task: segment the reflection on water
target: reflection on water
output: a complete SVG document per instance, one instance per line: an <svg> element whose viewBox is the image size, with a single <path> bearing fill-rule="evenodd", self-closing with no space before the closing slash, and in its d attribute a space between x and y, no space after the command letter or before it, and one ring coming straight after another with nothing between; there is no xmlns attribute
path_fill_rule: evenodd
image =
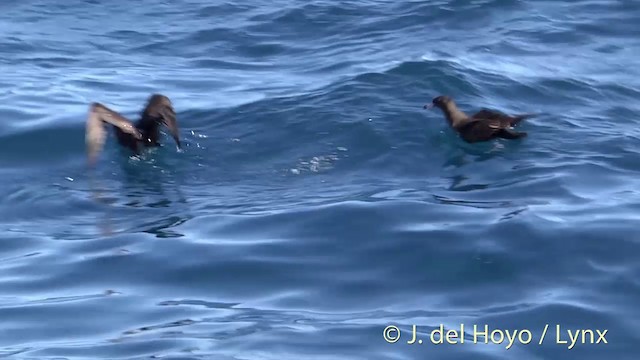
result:
<svg viewBox="0 0 640 360"><path fill-rule="evenodd" d="M447 190L452 191L459 191L463 192L476 190L480 190L488 188L491 184L471 184L463 185L462 183L469 179L463 175L457 175L450 178L452 182L450 186Z"/></svg>
<svg viewBox="0 0 640 360"><path fill-rule="evenodd" d="M458 200L439 195L434 194L433 197L435 200L443 204L456 205L463 206L472 207L480 209L485 208L499 208L512 207L516 205L509 201L480 201Z"/></svg>
<svg viewBox="0 0 640 360"><path fill-rule="evenodd" d="M637 64L640 1L458 1L446 8L436 1L244 1L188 1L78 1L57 4L47 0L0 1L0 140L0 355L17 359L221 359L225 360L532 359L631 359L637 357L638 279L638 153L637 130L640 69ZM154 90L170 96L178 111L185 152L177 152L169 137L162 146L134 157L110 135L97 168L86 170L84 126L89 101L102 101L136 118L143 100ZM505 347L480 344L450 347L391 345L380 338L386 324L415 324L428 331L440 325L485 324L493 328L542 329L543 323L559 323L574 329L607 327L614 338L609 346L579 346L569 352L553 344ZM549 115L521 124L529 138L467 145L449 128L441 113L423 111L424 101L438 94L452 95L468 113L485 106L510 111L546 111Z"/></svg>
<svg viewBox="0 0 640 360"><path fill-rule="evenodd" d="M188 220L188 202L182 191L179 183L170 171L166 171L162 165L157 165L157 159L151 154L145 154L146 158L133 157L126 161L118 162L120 171L116 173L110 173L108 179L105 171L99 172L89 168L88 179L90 196L100 207L100 215L96 217L97 221L96 225L101 235L106 236L114 235L116 227L125 232L134 231L140 231L150 233L160 237L179 237L184 235L167 229L180 225ZM156 209L164 209L165 217L151 221L140 221L132 227L114 224L121 218L119 214L123 208L129 208L141 211ZM182 215L174 215L178 212Z"/></svg>
<svg viewBox="0 0 640 360"><path fill-rule="evenodd" d="M180 237L185 236L181 233L179 233L170 229L181 225L191 219L191 216L175 216L175 215L167 218L156 221L152 223L141 224L140 227L141 231L152 234L160 238L165 238Z"/></svg>

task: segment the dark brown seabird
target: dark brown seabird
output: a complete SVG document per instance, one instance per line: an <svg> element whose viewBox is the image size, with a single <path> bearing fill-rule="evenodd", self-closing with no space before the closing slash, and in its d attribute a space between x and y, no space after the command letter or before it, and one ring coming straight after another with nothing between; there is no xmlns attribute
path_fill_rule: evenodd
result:
<svg viewBox="0 0 640 360"><path fill-rule="evenodd" d="M102 149L106 140L108 124L112 125L119 144L132 150L138 155L144 148L160 146L158 141L160 136L159 129L160 125L165 125L179 148L181 148L178 131L176 114L169 98L160 94L154 94L149 97L146 105L141 114L140 118L135 124L117 112L99 103L91 103L86 124L86 133L85 138L89 164L93 165Z"/></svg>
<svg viewBox="0 0 640 360"><path fill-rule="evenodd" d="M430 104L424 106L425 109L430 109L434 107L440 108L444 114L449 124L460 136L465 142L472 143L486 141L497 138L512 139L519 139L527 136L527 132L518 132L511 128L524 119L534 116L534 114L530 114L508 115L498 111L485 108L470 116L459 110L453 99L450 96L436 96Z"/></svg>

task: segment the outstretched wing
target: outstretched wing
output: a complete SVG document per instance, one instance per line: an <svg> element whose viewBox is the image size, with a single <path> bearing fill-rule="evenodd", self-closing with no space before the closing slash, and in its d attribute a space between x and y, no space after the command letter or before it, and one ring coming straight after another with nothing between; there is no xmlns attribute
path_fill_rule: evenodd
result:
<svg viewBox="0 0 640 360"><path fill-rule="evenodd" d="M108 124L113 125L125 134L132 136L136 139L141 139L142 135L130 121L118 113L99 103L93 103L90 107L88 117L86 123L86 129L85 140L87 148L88 159L90 164L94 164L98 155L102 149L106 140L107 132L106 128Z"/></svg>

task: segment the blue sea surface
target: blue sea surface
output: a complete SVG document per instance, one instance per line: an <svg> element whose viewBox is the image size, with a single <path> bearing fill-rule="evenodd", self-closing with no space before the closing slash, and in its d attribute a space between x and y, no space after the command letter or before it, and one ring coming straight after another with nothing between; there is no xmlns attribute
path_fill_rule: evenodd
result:
<svg viewBox="0 0 640 360"><path fill-rule="evenodd" d="M27 0L0 2L0 359L220 359L224 360L337 359L637 359L640 347L640 2L617 0L541 1L500 0L400 1L362 0L336 1L222 1ZM89 103L100 102L135 120L152 92L169 96L176 108L184 150L179 152L169 136L163 135L163 145L135 157L110 137L95 169L87 168L84 135ZM425 111L421 107L439 94L451 95L465 112L487 107L514 113L540 113L518 127L530 135L523 140L466 144L449 128L439 110ZM464 344L434 344L439 331L461 330ZM513 343L499 335L516 331L521 336ZM579 331L585 330L572 347L569 332ZM485 342L484 325L493 335Z"/></svg>

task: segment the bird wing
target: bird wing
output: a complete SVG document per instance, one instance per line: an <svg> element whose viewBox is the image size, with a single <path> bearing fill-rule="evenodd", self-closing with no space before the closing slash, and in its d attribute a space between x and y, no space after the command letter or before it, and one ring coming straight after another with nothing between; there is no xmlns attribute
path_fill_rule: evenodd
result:
<svg viewBox="0 0 640 360"><path fill-rule="evenodd" d="M146 124L153 123L160 119L167 129L179 148L181 147L179 136L179 133L176 114L171 101L168 97L161 94L153 94L149 99L142 114L141 122Z"/></svg>
<svg viewBox="0 0 640 360"><path fill-rule="evenodd" d="M107 132L106 125L111 124L124 133L132 136L137 139L141 139L142 135L130 121L118 113L99 103L93 103L90 108L86 123L86 129L85 140L87 148L88 159L91 164L95 163L96 158L102 149L106 140Z"/></svg>
<svg viewBox="0 0 640 360"><path fill-rule="evenodd" d="M177 121L177 117L175 112L172 106L166 106L159 111L163 119L163 122L167 128L170 134L176 143L179 149L181 146Z"/></svg>
<svg viewBox="0 0 640 360"><path fill-rule="evenodd" d="M509 115L494 109L484 108L472 115L471 119L485 120L483 119L497 120L510 126L514 126L521 121L527 118L534 116L534 114L527 114Z"/></svg>
<svg viewBox="0 0 640 360"><path fill-rule="evenodd" d="M506 114L497 110L485 108L482 108L481 110L476 113L472 115L472 118L479 119L496 119L506 118L510 117Z"/></svg>
<svg viewBox="0 0 640 360"><path fill-rule="evenodd" d="M471 142L484 141L494 137L504 129L510 127L510 124L499 119L470 119L472 120L457 129L460 134L466 141Z"/></svg>

